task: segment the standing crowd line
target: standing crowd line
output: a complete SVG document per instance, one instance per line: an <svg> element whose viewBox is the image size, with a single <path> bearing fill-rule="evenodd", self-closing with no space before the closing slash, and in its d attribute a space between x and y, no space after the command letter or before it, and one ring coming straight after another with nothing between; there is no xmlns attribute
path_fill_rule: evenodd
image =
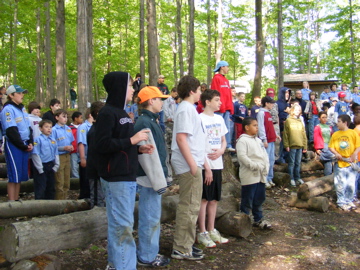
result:
<svg viewBox="0 0 360 270"><path fill-rule="evenodd" d="M209 249L229 242L215 227L217 204L221 200L223 157L224 151L235 152L240 165L239 174L242 187L240 211L253 217L253 225L265 229L271 228L271 223L263 218L262 206L265 201L266 189L275 186L273 170L275 164L287 161L291 187L303 184L300 174L301 160L307 159L306 150L313 148L324 166L324 174L329 175L333 173L339 208L347 212L356 208L359 177L360 131L360 96L355 86L352 94L344 84L338 92L336 83L325 89L319 100L307 82L303 82L303 89L294 91L286 86L278 90L278 101L274 100L276 89L268 88L264 97L254 97L255 105L249 110L245 104L245 93L237 93L226 78L229 68L227 61L219 61L214 70L215 75L209 88L193 76L182 76L177 86L170 91L164 81L165 77L160 74L157 86L148 86L141 81L141 75L137 74L134 81L128 72L110 72L104 76L103 84L108 96L105 103L99 101L93 102L84 115L85 121L81 112L74 112L69 126L66 112L56 98L50 101L50 110L40 118L40 105L34 101L29 104L27 113L22 102L26 90L17 85L12 85L6 89L7 98L0 115L6 160L8 168L8 201L18 201L21 182L28 180L28 163L34 182L35 199L67 199L70 186L70 176L78 177L80 182L80 198L89 198L92 206L106 206L108 222L108 269L134 269L138 266L165 267L171 259L159 253L161 206L161 196L172 182L172 170L176 173L179 186L179 202L177 206L173 248L171 255L173 259L200 260L205 256L204 251L195 246L196 241ZM139 194L139 209L138 244L133 237L134 213L136 192Z"/></svg>

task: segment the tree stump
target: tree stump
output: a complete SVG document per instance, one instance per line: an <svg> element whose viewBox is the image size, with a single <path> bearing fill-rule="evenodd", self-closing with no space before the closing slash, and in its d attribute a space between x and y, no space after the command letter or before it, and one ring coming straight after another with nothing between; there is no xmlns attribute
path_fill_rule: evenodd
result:
<svg viewBox="0 0 360 270"><path fill-rule="evenodd" d="M290 175L288 173L280 172L274 172L274 176L273 181L277 186L288 186L290 182Z"/></svg>
<svg viewBox="0 0 360 270"><path fill-rule="evenodd" d="M328 198L324 197L317 197L309 198L311 199L305 201L300 199L295 195L292 195L290 199L290 203L289 203L291 207L304 208L304 209L313 210L324 213L328 211L329 203L329 202Z"/></svg>
<svg viewBox="0 0 360 270"><path fill-rule="evenodd" d="M245 237L249 236L252 231L252 225L250 217L246 214L232 211L227 213L218 219L217 219L215 223L215 227L221 232L233 236L247 238Z"/></svg>
<svg viewBox="0 0 360 270"><path fill-rule="evenodd" d="M334 187L334 177L333 175L329 175L310 181L309 181L301 185L297 193L298 198L302 200L307 200L313 197L320 195L329 191L333 189Z"/></svg>

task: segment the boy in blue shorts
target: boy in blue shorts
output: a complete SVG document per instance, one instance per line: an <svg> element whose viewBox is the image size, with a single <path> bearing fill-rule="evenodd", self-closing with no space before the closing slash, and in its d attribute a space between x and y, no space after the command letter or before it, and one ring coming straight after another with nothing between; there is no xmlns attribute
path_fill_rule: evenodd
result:
<svg viewBox="0 0 360 270"><path fill-rule="evenodd" d="M44 199L53 200L55 197L55 173L58 169L60 165L58 150L57 146L56 141L51 135L52 129L52 122L47 119L40 121L39 126L41 133L34 141L34 148L31 157L35 168L33 172L34 182L35 199Z"/></svg>
<svg viewBox="0 0 360 270"><path fill-rule="evenodd" d="M224 244L229 242L229 240L221 236L219 232L215 229L215 219L218 201L221 199L222 177L223 162L222 157L225 151L227 144L225 135L228 131L223 118L223 117L214 113L219 110L221 105L220 94L217 90L205 90L201 96L201 103L205 107L203 112L200 116L206 136L206 159L211 169L213 177L213 181L206 181L205 174L205 170L203 170L203 189L201 205L198 219L199 231L196 241L208 248L216 247L216 244Z"/></svg>
<svg viewBox="0 0 360 270"><path fill-rule="evenodd" d="M80 190L79 199L90 198L90 189L89 180L86 174L86 170L87 162L86 164L88 146L87 141L87 135L91 127L93 122L93 118L90 113L90 109L87 109L86 113L85 114L86 119L84 123L79 126L77 130L77 138L79 161L79 174Z"/></svg>
<svg viewBox="0 0 360 270"><path fill-rule="evenodd" d="M55 189L56 187L56 191L55 200L63 200L67 199L67 194L70 187L70 154L73 150L72 143L74 139L71 129L66 125L67 121L67 113L64 109L60 109L55 112L55 117L57 124L53 127L52 134L57 143L60 161L60 167L55 176L56 182Z"/></svg>

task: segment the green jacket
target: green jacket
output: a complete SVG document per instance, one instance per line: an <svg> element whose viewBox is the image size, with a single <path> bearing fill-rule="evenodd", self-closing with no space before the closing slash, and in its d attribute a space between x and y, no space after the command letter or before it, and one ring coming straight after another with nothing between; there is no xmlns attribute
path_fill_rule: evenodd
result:
<svg viewBox="0 0 360 270"><path fill-rule="evenodd" d="M302 148L306 150L307 148L307 139L304 125L300 118L296 118L290 117L286 119L284 126L283 140L284 148L298 149Z"/></svg>

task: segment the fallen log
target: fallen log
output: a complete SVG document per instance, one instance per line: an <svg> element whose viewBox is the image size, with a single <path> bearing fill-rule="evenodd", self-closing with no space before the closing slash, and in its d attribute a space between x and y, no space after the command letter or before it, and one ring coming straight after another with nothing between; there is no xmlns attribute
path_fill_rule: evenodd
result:
<svg viewBox="0 0 360 270"><path fill-rule="evenodd" d="M290 175L288 173L280 172L274 172L273 182L278 186L288 186L290 183Z"/></svg>
<svg viewBox="0 0 360 270"><path fill-rule="evenodd" d="M106 209L101 207L94 207L92 210L45 218L39 218L29 221L13 223L7 226L2 232L0 236L0 248L4 256L8 261L13 262L34 257L41 254L64 249L68 249L88 246L92 242L107 238L107 224Z"/></svg>
<svg viewBox="0 0 360 270"><path fill-rule="evenodd" d="M323 164L319 161L315 160L311 160L307 162L301 162L301 172L312 171L322 170L324 169ZM283 163L281 164L275 164L274 167L274 172L288 172L288 167L287 163Z"/></svg>
<svg viewBox="0 0 360 270"><path fill-rule="evenodd" d="M252 231L252 225L250 217L244 213L241 213L232 211L227 213L215 221L215 226L219 231L228 235L232 235L233 236L247 238L245 237L249 236Z"/></svg>
<svg viewBox="0 0 360 270"><path fill-rule="evenodd" d="M24 182L21 183L21 186L20 193L24 192L29 193L34 192L34 188L33 179L29 179L28 181ZM70 190L76 190L80 189L79 179L77 178L71 178L70 183ZM7 193L7 181L0 181L0 195L6 195Z"/></svg>
<svg viewBox="0 0 360 270"><path fill-rule="evenodd" d="M310 210L318 211L323 213L328 211L329 206L329 202L328 198L320 196L321 197L315 197L311 198L307 201L299 199L296 195L292 195L294 196L291 196L289 205L292 207L302 208Z"/></svg>
<svg viewBox="0 0 360 270"><path fill-rule="evenodd" d="M333 189L334 185L334 176L332 175L328 175L305 183L300 186L297 193L298 198L302 200L307 200L313 197L320 195L329 191Z"/></svg>
<svg viewBox="0 0 360 270"><path fill-rule="evenodd" d="M89 210L90 208L89 203L84 200L77 200L79 201L71 200L30 200L32 201L9 202L0 203L0 218L11 218L25 216L29 217L33 217L43 215L54 216L73 212Z"/></svg>

